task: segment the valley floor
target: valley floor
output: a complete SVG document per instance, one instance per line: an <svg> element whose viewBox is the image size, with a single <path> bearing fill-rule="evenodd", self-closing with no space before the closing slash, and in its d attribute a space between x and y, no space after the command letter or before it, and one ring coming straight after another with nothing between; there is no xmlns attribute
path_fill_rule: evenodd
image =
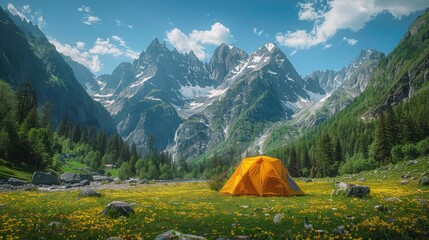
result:
<svg viewBox="0 0 429 240"><path fill-rule="evenodd" d="M79 239L106 239L113 236L121 237L125 239L155 239L158 235L171 229L177 230L183 233L199 235L209 239L227 238L237 239L241 236L246 236L251 239L300 239L304 238L341 239L367 238L380 239L427 239L429 235L429 210L428 206L429 186L418 186L418 178L429 171L429 158L423 158L410 165L402 163L383 170L379 169L351 176L344 176L336 179L328 178L305 182L297 178L297 182L307 195L298 197L278 197L230 196L211 191L205 182L166 183L132 186L122 189L106 189L98 190L103 196L98 198L81 198L78 191L58 191L54 192L32 191L14 191L0 194L0 239ZM335 181L345 181L369 186L371 190L370 196L362 199L330 194L335 187ZM101 216L102 209L112 201L124 201L131 204L136 212L129 217L113 218ZM401 184L403 174L411 175L407 178L408 184ZM58 221L58 225L50 224Z"/></svg>

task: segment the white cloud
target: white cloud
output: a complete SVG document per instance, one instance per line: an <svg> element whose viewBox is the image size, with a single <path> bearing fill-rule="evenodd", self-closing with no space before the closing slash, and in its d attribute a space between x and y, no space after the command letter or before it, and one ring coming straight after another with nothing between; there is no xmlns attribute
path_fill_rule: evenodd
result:
<svg viewBox="0 0 429 240"><path fill-rule="evenodd" d="M101 18L98 17L94 15L94 14L90 7L85 5L80 6L82 7L77 8L78 11L83 13L82 22L87 25L91 25L89 26L96 24L100 24L101 22Z"/></svg>
<svg viewBox="0 0 429 240"><path fill-rule="evenodd" d="M206 58L206 54L204 51L205 48L199 43L190 37L185 34L180 30L176 28L175 28L170 31L166 33L168 41L180 52L184 53L188 53L192 50L196 56L201 60Z"/></svg>
<svg viewBox="0 0 429 240"><path fill-rule="evenodd" d="M258 30L257 28L253 28L253 33L259 36L261 36L263 34L263 30Z"/></svg>
<svg viewBox="0 0 429 240"><path fill-rule="evenodd" d="M31 21L35 24L41 29L45 27L47 25L42 14L40 10L33 13L32 9L31 9L30 5L24 5L19 11L13 4L9 3L7 7L9 12L13 15L18 16L24 21L30 22Z"/></svg>
<svg viewBox="0 0 429 240"><path fill-rule="evenodd" d="M24 20L28 22L30 22L30 21L26 16L25 14L20 11L16 8L15 7L13 4L9 3L7 7L8 11L13 15L18 16L24 21Z"/></svg>
<svg viewBox="0 0 429 240"><path fill-rule="evenodd" d="M83 19L83 23L89 25L91 25L95 24L100 23L101 19L100 18L96 16L88 15L89 16L85 16Z"/></svg>
<svg viewBox="0 0 429 240"><path fill-rule="evenodd" d="M305 20L312 21L320 18L321 17L321 13L324 13L322 12L316 12L315 7L314 9L314 4L310 2L305 2L307 3L298 3L298 5L300 8L300 10L298 14L299 20Z"/></svg>
<svg viewBox="0 0 429 240"><path fill-rule="evenodd" d="M121 37L115 35L111 37L113 38L112 39L116 41L122 46L126 47L126 43L125 42Z"/></svg>
<svg viewBox="0 0 429 240"><path fill-rule="evenodd" d="M122 51L115 45L111 43L110 42L109 38L108 38L105 40L101 38L97 38L94 45L89 51L89 53L93 54L104 55L108 55L119 56L123 55Z"/></svg>
<svg viewBox="0 0 429 240"><path fill-rule="evenodd" d="M313 27L311 31L299 29L295 31L288 31L285 33L277 33L276 39L279 44L296 49L306 49L321 44L325 44L327 40L335 36L338 30L344 29L348 29L353 31L357 31L363 28L367 22L371 21L376 15L387 12L396 18L408 15L416 11L423 10L429 6L429 1L425 0L336 0L327 1L327 5L319 4L318 8L312 3L302 3L298 4L299 10L298 16L300 20L313 21Z"/></svg>
<svg viewBox="0 0 429 240"><path fill-rule="evenodd" d="M24 5L23 7L23 11L26 13L31 13L31 9L29 5Z"/></svg>
<svg viewBox="0 0 429 240"><path fill-rule="evenodd" d="M328 48L332 47L332 44L325 44L324 47L324 49L328 49Z"/></svg>
<svg viewBox="0 0 429 240"><path fill-rule="evenodd" d="M135 59L139 57L139 52L133 50L127 46L125 41L121 37L117 36L111 36L114 41L119 43L119 46L117 45L108 38L105 40L101 38L97 38L92 47L88 50L85 48L86 44L81 41L76 42L74 46L68 44L64 44L53 38L49 37L49 41L56 47L57 51L71 57L75 61L85 66L93 72L99 72L102 68L102 64L100 60L100 55L110 55L116 57L126 57L131 59Z"/></svg>
<svg viewBox="0 0 429 240"><path fill-rule="evenodd" d="M131 59L137 59L139 57L140 53L136 51L134 51L130 49L126 49L124 55L125 56Z"/></svg>
<svg viewBox="0 0 429 240"><path fill-rule="evenodd" d="M343 41L347 42L347 44L351 46L355 45L358 41L358 40L345 37L343 37Z"/></svg>
<svg viewBox="0 0 429 240"><path fill-rule="evenodd" d="M203 31L193 30L190 35L191 38L203 44L206 44L219 45L226 42L229 42L232 37L234 37L230 34L230 30L222 24L218 22L217 22L211 26L211 30L207 30Z"/></svg>
<svg viewBox="0 0 429 240"><path fill-rule="evenodd" d="M76 46L77 48L82 50L83 49L84 49L86 44L84 42L78 41L77 43L76 41Z"/></svg>
<svg viewBox="0 0 429 240"><path fill-rule="evenodd" d="M117 26L122 27L126 27L131 29L135 28L131 25L124 24L119 20L115 20Z"/></svg>
<svg viewBox="0 0 429 240"><path fill-rule="evenodd" d="M91 10L90 7L84 5L83 4L81 8L80 6L77 10L80 12L84 12L88 13L92 11Z"/></svg>
<svg viewBox="0 0 429 240"><path fill-rule="evenodd" d="M184 34L180 29L176 28L166 32L168 42L172 44L179 52L186 53L193 51L197 57L201 60L205 59L207 55L204 50L205 50L204 45L219 45L222 43L228 43L233 37L230 32L229 28L225 27L222 23L217 22L212 25L210 30L198 31L200 30L194 30L188 35Z"/></svg>
<svg viewBox="0 0 429 240"><path fill-rule="evenodd" d="M102 66L98 55L94 55L89 53L89 52L84 49L85 43L81 42L77 42L75 46L72 46L68 44L63 44L53 38L48 38L51 43L55 46L58 52L62 53L67 56L69 56L75 61L85 66L91 70L93 72L97 72L101 70Z"/></svg>

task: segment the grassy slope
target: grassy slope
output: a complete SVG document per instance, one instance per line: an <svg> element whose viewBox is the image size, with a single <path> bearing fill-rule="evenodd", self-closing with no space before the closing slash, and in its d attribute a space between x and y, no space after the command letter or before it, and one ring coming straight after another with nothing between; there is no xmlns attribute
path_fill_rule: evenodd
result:
<svg viewBox="0 0 429 240"><path fill-rule="evenodd" d="M402 163L395 166L391 166L391 170L377 170L354 175L351 180L346 176L335 179L320 179L307 183L297 179L298 184L308 195L299 197L275 197L265 198L249 196L238 197L225 195L209 190L205 183L193 183L142 185L126 190L102 190L103 198L78 198L78 191L64 192L20 192L2 193L0 204L3 213L0 217L0 238L10 239L16 236L25 239L42 236L49 239L62 239L66 237L82 239L91 238L107 238L113 236L121 236L131 240L140 237L153 240L157 235L170 229L204 236L208 239L215 239L219 237L234 238L238 235L250 236L254 239L316 238L320 233L316 230L323 230L323 237L340 237L332 231L339 226L344 225L343 238L411 239L427 237L429 226L429 211L427 203L423 204L418 199L429 199L429 187L419 187L416 180L412 180L406 185L400 185L400 176L409 172L411 176L417 177L421 174L429 171L429 157L419 159L417 164L406 166ZM350 198L338 195L331 197L331 193L334 188L334 181L345 179L351 183L362 177L366 178L366 182L360 183L371 187L371 196L363 199ZM128 218L111 219L99 216L103 207L113 200L120 200L135 204L136 214ZM47 224L55 220L64 224L58 229L54 229ZM306 216L315 229L305 229L303 223ZM284 215L279 224L273 223L273 217L279 213ZM382 212L374 210L374 206L383 204L388 209ZM385 197L396 197L400 201L386 202Z"/></svg>
<svg viewBox="0 0 429 240"><path fill-rule="evenodd" d="M8 178L12 177L26 181L30 181L32 176L32 172L28 172L18 169L10 167L4 165L0 165L0 178Z"/></svg>

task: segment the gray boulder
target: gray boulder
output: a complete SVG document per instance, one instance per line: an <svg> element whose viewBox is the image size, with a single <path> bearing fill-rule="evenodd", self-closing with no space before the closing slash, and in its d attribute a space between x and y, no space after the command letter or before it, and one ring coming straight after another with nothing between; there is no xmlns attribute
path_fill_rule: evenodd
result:
<svg viewBox="0 0 429 240"><path fill-rule="evenodd" d="M104 181L111 182L114 180L110 177L98 175L94 176L93 177L93 181L98 181L96 182L100 181Z"/></svg>
<svg viewBox="0 0 429 240"><path fill-rule="evenodd" d="M9 178L7 182L9 184L15 186L21 186L26 184L26 182L22 180L15 178L11 177L13 178Z"/></svg>
<svg viewBox="0 0 429 240"><path fill-rule="evenodd" d="M206 240L206 238L205 237L189 234L184 234L178 231L174 230L170 230L168 231L163 233L157 236L155 240L169 240L173 239L182 240Z"/></svg>
<svg viewBox="0 0 429 240"><path fill-rule="evenodd" d="M71 183L71 184L75 183L79 183L81 180L79 175L74 173L68 172L61 174L60 179L62 182L67 183Z"/></svg>
<svg viewBox="0 0 429 240"><path fill-rule="evenodd" d="M79 196L84 197L101 197L101 194L92 189L83 189L79 194Z"/></svg>
<svg viewBox="0 0 429 240"><path fill-rule="evenodd" d="M85 186L90 185L90 181L88 180L84 180L80 181L79 183L76 183L69 186L71 187L81 187Z"/></svg>
<svg viewBox="0 0 429 240"><path fill-rule="evenodd" d="M340 192L344 192L346 196L353 197L357 197L362 198L366 196L370 193L370 188L367 186L362 186L354 184L349 184L345 182L341 182L337 184L338 190L337 188L337 193Z"/></svg>
<svg viewBox="0 0 429 240"><path fill-rule="evenodd" d="M113 217L128 216L132 213L134 213L134 209L128 204L124 202L120 201L114 201L110 203L103 209L102 215L107 215Z"/></svg>
<svg viewBox="0 0 429 240"><path fill-rule="evenodd" d="M90 174L80 174L79 176L81 181L85 180L92 181L93 181L93 176Z"/></svg>
<svg viewBox="0 0 429 240"><path fill-rule="evenodd" d="M59 185L60 183L59 179L58 178L55 174L51 173L47 173L36 171L38 172L34 172L32 178L32 184L37 185Z"/></svg>
<svg viewBox="0 0 429 240"><path fill-rule="evenodd" d="M419 186L424 186L429 185L429 177L422 177L424 178L420 178L419 181Z"/></svg>
<svg viewBox="0 0 429 240"><path fill-rule="evenodd" d="M348 190L345 196L356 197L362 198L370 194L370 188L367 186L362 186L354 185L356 186L351 186Z"/></svg>

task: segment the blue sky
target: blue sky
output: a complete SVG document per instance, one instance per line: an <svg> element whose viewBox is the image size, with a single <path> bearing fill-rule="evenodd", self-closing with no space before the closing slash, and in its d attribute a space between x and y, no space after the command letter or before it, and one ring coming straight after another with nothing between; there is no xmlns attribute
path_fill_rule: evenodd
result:
<svg viewBox="0 0 429 240"><path fill-rule="evenodd" d="M198 1L180 0L164 0L152 1L138 0L110 1L103 0L84 1L32 0L22 1L0 0L0 6L37 24L58 50L86 66L97 75L111 72L120 62L133 60L156 37L167 42L171 50L174 46L183 53L193 50L202 61L209 61L214 49L222 42L226 42L250 53L267 42L273 42L281 48L301 75L307 74L314 70L339 69L349 63L362 49L371 48L388 53L397 45L409 26L429 5L428 0L304 0L300 1L288 0L236 0Z"/></svg>

